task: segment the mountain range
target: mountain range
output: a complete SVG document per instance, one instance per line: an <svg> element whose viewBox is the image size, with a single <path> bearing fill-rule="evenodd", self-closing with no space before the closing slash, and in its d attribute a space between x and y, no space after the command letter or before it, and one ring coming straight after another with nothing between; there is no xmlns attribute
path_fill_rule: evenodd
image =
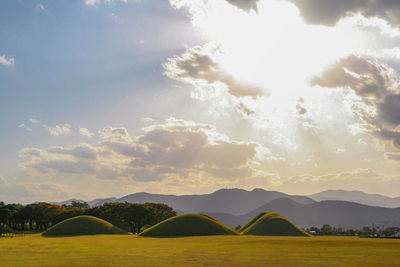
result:
<svg viewBox="0 0 400 267"><path fill-rule="evenodd" d="M168 195L144 193L144 192L131 194L120 198L95 199L87 202L90 206L98 206L108 202L122 202L139 203L152 202L169 204L178 214L187 213L206 213L216 218L229 227L233 227L244 224L261 212L272 211L282 215L301 227L321 226L327 224L338 227L359 229L364 226L372 226L372 224L383 226L400 226L400 202L400 198L391 198L386 196L374 194L368 194L358 191L330 190L307 196L291 195L276 191L268 191L261 189L255 189L251 191L240 189L222 189L212 193L200 195ZM60 205L69 204L73 201L83 202L81 200L71 199L66 201L55 203Z"/></svg>
<svg viewBox="0 0 400 267"><path fill-rule="evenodd" d="M392 198L387 196L376 194L369 194L359 191L334 190L329 190L311 195L309 197L317 201L330 200L339 200L353 202L373 206L386 207L393 208L400 207L400 197Z"/></svg>
<svg viewBox="0 0 400 267"><path fill-rule="evenodd" d="M381 227L396 226L400 226L400 208L392 208L374 207L352 202L331 200L311 203L307 204L302 204L286 198L280 198L272 201L245 214L239 216L223 213L214 213L206 212L208 215L212 216L226 225L232 227L239 225L243 225L260 213L269 211L277 213L287 218L300 227L305 228L313 226L321 227L325 223L337 227L359 229L365 226L376 226Z"/></svg>
<svg viewBox="0 0 400 267"><path fill-rule="evenodd" d="M182 195L178 196L174 195L167 195L144 193L145 192L131 194L118 199L116 198L98 199L86 202L91 206L98 206L110 201L117 202L144 203L148 202L163 203L168 204L176 210L184 213L213 212L221 212L236 215L240 215L246 213L275 199L284 198L291 199L299 203L305 204L314 203L314 200L306 196L289 195L287 194L275 191L268 191L261 189L255 189L251 191L247 191L242 189L222 189L210 194L198 195ZM81 200L71 199L66 201L54 203L60 205L65 204L69 204L73 201L78 201L82 202Z"/></svg>

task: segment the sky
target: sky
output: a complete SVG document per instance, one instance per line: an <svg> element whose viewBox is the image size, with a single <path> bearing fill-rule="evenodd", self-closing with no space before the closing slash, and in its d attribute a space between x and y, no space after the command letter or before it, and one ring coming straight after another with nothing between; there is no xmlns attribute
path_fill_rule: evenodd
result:
<svg viewBox="0 0 400 267"><path fill-rule="evenodd" d="M118 197L137 192L169 194L204 194L223 188L263 189L306 195L330 189L356 190L399 197L400 175L400 20L400 2L388 0L145 0L4 0L0 2L0 199L7 202L58 201L73 198L88 200L113 196Z"/></svg>

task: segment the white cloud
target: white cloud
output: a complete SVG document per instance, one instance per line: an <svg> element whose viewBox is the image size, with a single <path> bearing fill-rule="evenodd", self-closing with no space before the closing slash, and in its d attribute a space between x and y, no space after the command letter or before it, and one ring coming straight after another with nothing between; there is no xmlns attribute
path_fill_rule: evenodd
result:
<svg viewBox="0 0 400 267"><path fill-rule="evenodd" d="M56 127L52 127L46 126L47 130L49 131L51 135L55 136L66 135L71 133L71 125L67 124L61 124L59 125L54 126Z"/></svg>
<svg viewBox="0 0 400 267"><path fill-rule="evenodd" d="M99 132L101 138L100 142L93 144L82 143L71 147L50 147L45 149L31 148L24 148L19 153L20 157L27 160L20 165L32 173L46 174L51 176L61 173L73 175L92 175L101 179L111 179L126 178L142 182L158 181L172 179L181 179L187 181L202 179L229 180L246 179L256 174L253 161L257 160L257 153L268 149L260 149L260 145L255 143L231 141L228 137L217 132L212 125L198 123L170 118L163 124L154 124L143 129L145 134L131 137L125 128L106 127Z"/></svg>
<svg viewBox="0 0 400 267"><path fill-rule="evenodd" d="M21 124L17 126L19 127L17 128L22 128L28 131L32 131L32 129L26 125L25 124Z"/></svg>
<svg viewBox="0 0 400 267"><path fill-rule="evenodd" d="M132 141L131 137L125 127L116 128L108 126L106 127L105 127L101 130L99 132L100 137L104 140L106 141L122 143L127 143Z"/></svg>
<svg viewBox="0 0 400 267"><path fill-rule="evenodd" d="M8 67L13 67L14 65L14 57L8 58L8 60L6 56L4 53L1 57L0 55L0 64L1 64Z"/></svg>
<svg viewBox="0 0 400 267"><path fill-rule="evenodd" d="M37 9L39 9L43 11L46 11L46 9L44 5L40 3L38 4L37 5Z"/></svg>
<svg viewBox="0 0 400 267"><path fill-rule="evenodd" d="M36 124L40 124L40 121L36 119L32 118L31 118L28 120L32 123Z"/></svg>
<svg viewBox="0 0 400 267"><path fill-rule="evenodd" d="M86 0L84 1L85 5L92 6L96 7L97 5L98 4L102 1L100 0Z"/></svg>
<svg viewBox="0 0 400 267"><path fill-rule="evenodd" d="M97 5L103 2L106 4L111 4L117 2L121 2L125 3L132 2L136 2L140 0L84 0L85 5L96 7L97 7Z"/></svg>
<svg viewBox="0 0 400 267"><path fill-rule="evenodd" d="M90 138L94 136L94 134L90 132L87 128L80 128L79 130L80 134L89 138Z"/></svg>

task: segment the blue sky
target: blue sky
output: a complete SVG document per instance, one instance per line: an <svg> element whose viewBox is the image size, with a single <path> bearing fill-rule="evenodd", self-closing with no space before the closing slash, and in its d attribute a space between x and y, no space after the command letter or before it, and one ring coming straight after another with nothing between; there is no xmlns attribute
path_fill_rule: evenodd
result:
<svg viewBox="0 0 400 267"><path fill-rule="evenodd" d="M74 197L85 199L122 195L140 191L178 194L211 192L220 188L236 187L250 189L258 187L296 194L309 194L328 189L360 190L396 196L400 180L400 131L399 102L400 41L399 4L382 1L368 1L360 7L356 0L329 2L322 0L318 6L311 0L214 0L124 0L5 0L0 2L0 193L6 201L28 202L42 200L50 201ZM322 8L331 4L333 8Z"/></svg>
<svg viewBox="0 0 400 267"><path fill-rule="evenodd" d="M167 93L172 84L162 74L162 63L166 58L183 51L185 46L198 40L189 32L190 21L186 15L172 9L168 2L147 1L131 4L126 3L100 4L96 7L86 5L81 1L1 1L0 13L0 49L1 53L15 59L15 65L11 68L1 66L0 77L2 81L0 94L1 108L0 140L4 153L1 154L4 169L16 156L16 149L37 144L54 144L54 140L35 131L27 132L17 128L19 124L26 123L29 118L35 118L49 125L54 125L67 122L73 125L82 125L91 129L99 128L108 123L115 125L132 125L140 123L140 118L152 115L157 115L158 111L151 108L154 95ZM114 107L127 97L131 98L130 109L122 111ZM62 142L71 142L72 137L68 137ZM172 24L171 28L167 27L166 23Z"/></svg>

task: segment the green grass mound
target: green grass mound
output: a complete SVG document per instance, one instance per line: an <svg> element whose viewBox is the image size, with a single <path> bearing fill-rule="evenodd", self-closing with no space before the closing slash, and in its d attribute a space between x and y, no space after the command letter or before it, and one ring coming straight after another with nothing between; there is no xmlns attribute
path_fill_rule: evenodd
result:
<svg viewBox="0 0 400 267"><path fill-rule="evenodd" d="M266 213L262 213L248 223L253 222L240 232L244 235L274 236L311 236L285 218L278 214L271 212ZM254 221L257 217L259 218Z"/></svg>
<svg viewBox="0 0 400 267"><path fill-rule="evenodd" d="M57 224L50 228L41 235L47 237L66 236L87 235L110 234L121 234L123 235L128 233L117 227L108 222L96 217L90 216L78 216L63 221Z"/></svg>
<svg viewBox="0 0 400 267"><path fill-rule="evenodd" d="M254 223L260 218L266 214L266 212L262 212L252 219L237 231L240 233L242 233L243 232Z"/></svg>
<svg viewBox="0 0 400 267"><path fill-rule="evenodd" d="M237 235L237 233L213 218L207 215L199 214L186 214L184 215L176 216L168 219L152 227L147 229L140 234L140 236L151 237L172 237L195 236L224 235Z"/></svg>

